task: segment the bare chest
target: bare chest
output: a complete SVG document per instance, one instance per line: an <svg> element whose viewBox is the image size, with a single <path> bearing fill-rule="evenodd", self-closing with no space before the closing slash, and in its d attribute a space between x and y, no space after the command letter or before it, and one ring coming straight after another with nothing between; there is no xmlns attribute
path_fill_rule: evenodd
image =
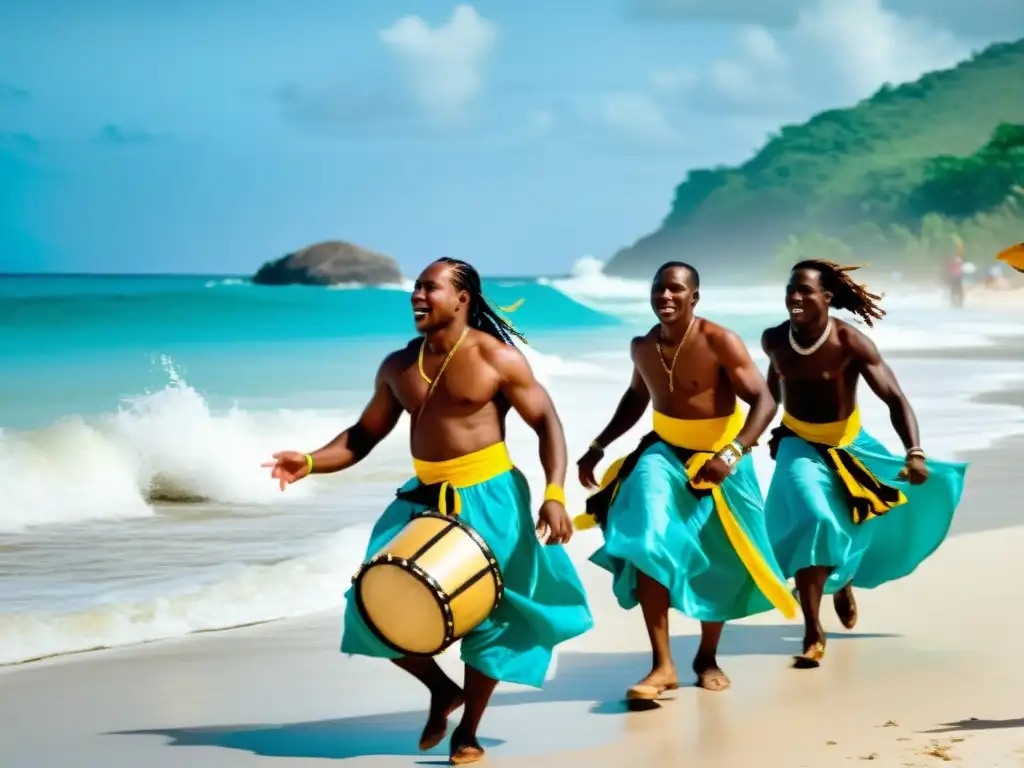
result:
<svg viewBox="0 0 1024 768"><path fill-rule="evenodd" d="M403 408L409 412L417 412L428 398L433 402L461 411L478 409L494 400L500 389L500 383L494 370L470 353L460 360L456 354L442 370L444 356L424 354L421 366L416 360L398 374L394 381L394 390Z"/></svg>
<svg viewBox="0 0 1024 768"><path fill-rule="evenodd" d="M811 354L803 355L790 348L788 343L783 347L778 348L773 355L772 364L780 379L793 385L803 382L812 383L843 380L853 373L852 358L848 351L839 343L827 344Z"/></svg>
<svg viewBox="0 0 1024 768"><path fill-rule="evenodd" d="M679 347L653 342L644 345L637 356L637 368L650 389L661 389L670 386L675 391L702 392L717 385L720 374L720 367L717 358L703 339L699 338Z"/></svg>

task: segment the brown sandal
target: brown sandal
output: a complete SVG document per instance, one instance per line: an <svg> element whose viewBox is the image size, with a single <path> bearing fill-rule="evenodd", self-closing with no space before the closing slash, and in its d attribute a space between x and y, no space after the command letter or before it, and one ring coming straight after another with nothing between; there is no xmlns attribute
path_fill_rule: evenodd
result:
<svg viewBox="0 0 1024 768"><path fill-rule="evenodd" d="M794 657L794 667L800 669L807 669L818 668L825 654L825 644L821 642L815 642L805 651L801 654Z"/></svg>
<svg viewBox="0 0 1024 768"><path fill-rule="evenodd" d="M661 698L666 691L673 691L678 689L678 683L667 683L662 685L642 684L638 684L631 687L627 690L625 698L629 701L655 701Z"/></svg>

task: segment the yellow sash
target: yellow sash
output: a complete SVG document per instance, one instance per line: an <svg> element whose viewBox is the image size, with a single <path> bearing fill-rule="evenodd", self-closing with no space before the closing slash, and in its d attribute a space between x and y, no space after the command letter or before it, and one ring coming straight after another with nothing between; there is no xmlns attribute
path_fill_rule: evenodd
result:
<svg viewBox="0 0 1024 768"><path fill-rule="evenodd" d="M655 410L653 420L654 430L666 443L695 452L686 465L687 475L693 479L704 463L735 439L744 424L744 416L738 404L732 415L718 418L686 420L673 418ZM719 486L707 482L690 485L697 490L710 490L716 510L728 538L739 558L757 586L775 608L792 620L796 615L799 606L785 582L778 578L737 520ZM610 466L601 481L601 489L615 480L624 459L619 459ZM590 528L597 523L590 514L577 516L575 522L578 529Z"/></svg>
<svg viewBox="0 0 1024 768"><path fill-rule="evenodd" d="M845 488L852 502L851 515L855 524L860 524L875 517L885 514L893 508L906 503L907 499L899 489L883 484L864 464L845 448L853 442L861 430L860 410L856 408L847 419L828 423L812 423L799 420L787 413L783 414L782 424L799 437L810 443L828 447L825 452L830 464Z"/></svg>
<svg viewBox="0 0 1024 768"><path fill-rule="evenodd" d="M461 499L457 489L480 484L513 469L514 465L504 442L499 442L478 451L449 460L433 462L412 458L416 477L425 485L441 484L438 506L438 511L447 515L447 493L450 488L453 492L454 500L453 514L457 515L461 514Z"/></svg>

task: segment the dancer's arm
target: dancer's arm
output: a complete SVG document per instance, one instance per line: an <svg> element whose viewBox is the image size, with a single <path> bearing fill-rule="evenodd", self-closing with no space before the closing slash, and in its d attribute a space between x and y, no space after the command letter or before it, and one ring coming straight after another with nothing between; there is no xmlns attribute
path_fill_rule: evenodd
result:
<svg viewBox="0 0 1024 768"><path fill-rule="evenodd" d="M489 345L485 352L488 361L500 376L500 389L512 407L539 438L539 453L547 483L564 487L567 464L567 451L563 428L552 401L546 389L537 381L528 362L521 352L513 346L499 342Z"/></svg>
<svg viewBox="0 0 1024 768"><path fill-rule="evenodd" d="M708 339L711 347L730 380L737 397L750 406L744 425L736 439L745 450L755 445L774 418L777 411L777 403L743 342L737 334L709 323Z"/></svg>
<svg viewBox="0 0 1024 768"><path fill-rule="evenodd" d="M907 452L913 448L920 448L918 423L914 412L891 369L883 359L874 343L866 336L855 328L846 327L845 331L848 346L859 366L860 373L875 395L888 407L891 422Z"/></svg>
<svg viewBox="0 0 1024 768"><path fill-rule="evenodd" d="M536 379L528 362L519 350L510 345L497 342L486 348L485 355L500 377L500 389L510 404L538 436L540 460L544 471L547 485L538 515L537 532L550 545L567 543L573 536L573 524L565 508L564 489L567 465L567 451L563 427L548 392Z"/></svg>
<svg viewBox="0 0 1024 768"><path fill-rule="evenodd" d="M650 392L635 363L637 348L642 339L634 339L631 346L631 356L634 361L630 382L607 425L597 436L593 443L602 450L627 432L638 423L646 411L651 401Z"/></svg>
<svg viewBox="0 0 1024 768"><path fill-rule="evenodd" d="M772 361L772 351L770 341L770 328L762 334L761 343L762 349L770 361L766 372L765 379L769 392L777 405L782 405L782 398L781 381L777 371Z"/></svg>

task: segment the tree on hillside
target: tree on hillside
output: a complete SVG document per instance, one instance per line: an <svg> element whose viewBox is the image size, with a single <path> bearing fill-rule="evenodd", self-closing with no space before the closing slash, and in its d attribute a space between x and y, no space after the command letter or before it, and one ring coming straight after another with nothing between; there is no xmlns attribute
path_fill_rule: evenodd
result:
<svg viewBox="0 0 1024 768"><path fill-rule="evenodd" d="M995 129L989 142L977 152L967 157L941 156L929 161L925 173L925 180L910 196L909 213L916 218L931 212L958 219L965 219L981 211L992 210L1004 201L1014 186L1024 184L1024 125L1003 123Z"/></svg>

